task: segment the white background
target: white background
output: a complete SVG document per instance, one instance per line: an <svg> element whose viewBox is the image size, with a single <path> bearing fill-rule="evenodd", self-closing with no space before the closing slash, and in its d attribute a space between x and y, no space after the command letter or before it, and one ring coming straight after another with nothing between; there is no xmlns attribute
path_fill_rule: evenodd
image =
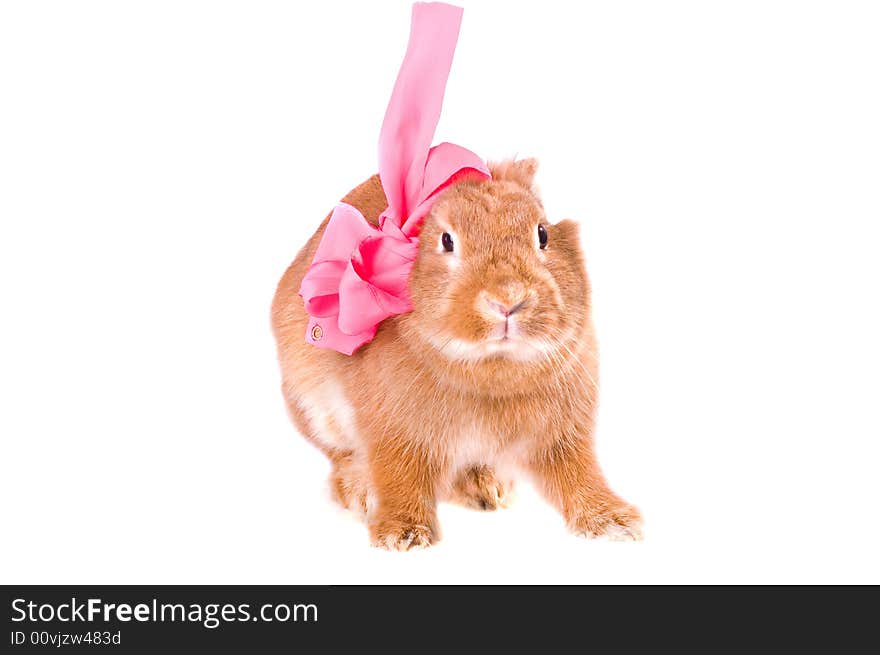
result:
<svg viewBox="0 0 880 655"><path fill-rule="evenodd" d="M469 1L436 142L451 139L491 159L516 154L541 158L540 182L550 219L579 218L594 288L603 380L598 446L610 483L647 516L646 541L636 544L585 541L566 534L561 518L525 487L514 508L492 515L442 505L443 542L431 550L400 555L371 549L363 526L328 501L325 462L288 424L267 313L278 277L338 198L375 170L377 134L409 30L409 2L4 2L0 7L0 436L0 583L301 583L880 582L878 520L880 201L880 9L872 2L485 2Z"/></svg>

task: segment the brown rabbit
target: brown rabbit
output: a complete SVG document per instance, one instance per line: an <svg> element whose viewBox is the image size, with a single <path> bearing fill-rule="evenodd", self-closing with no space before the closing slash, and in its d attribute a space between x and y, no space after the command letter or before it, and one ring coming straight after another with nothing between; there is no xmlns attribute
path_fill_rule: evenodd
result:
<svg viewBox="0 0 880 655"><path fill-rule="evenodd" d="M569 220L549 225L533 185L535 159L491 165L492 180L458 182L443 192L424 221L410 283L414 311L382 321L374 340L350 356L308 345L303 337L309 321L298 291L326 225L326 219L281 278L273 303L272 318L282 373L284 396L296 427L332 460L332 493L341 504L364 514L374 546L403 550L431 545L441 537L435 509L438 500L452 500L488 510L503 505L510 491L509 471L520 470L530 474L545 497L560 510L572 531L583 536L639 539L641 520L638 510L611 491L597 463L593 446L593 429L597 398L597 354L590 310L590 287L580 249L576 224ZM357 187L345 199L374 224L387 203L377 175Z"/></svg>

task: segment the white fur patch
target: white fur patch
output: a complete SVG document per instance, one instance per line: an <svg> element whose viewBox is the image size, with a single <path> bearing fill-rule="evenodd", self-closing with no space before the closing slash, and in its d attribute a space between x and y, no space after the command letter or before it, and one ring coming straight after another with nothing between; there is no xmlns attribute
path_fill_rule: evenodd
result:
<svg viewBox="0 0 880 655"><path fill-rule="evenodd" d="M456 338L449 338L440 333L428 337L431 344L442 354L453 361L466 362L474 362L491 356L500 355L519 361L533 361L539 358L545 357L550 350L546 345L527 341L520 338L494 339L476 343Z"/></svg>
<svg viewBox="0 0 880 655"><path fill-rule="evenodd" d="M489 435L485 435L480 428L475 428L454 441L454 445L449 451L451 471L457 472L472 466L493 463L496 455L492 447L496 440Z"/></svg>
<svg viewBox="0 0 880 655"><path fill-rule="evenodd" d="M367 491L365 503L366 507L366 517L368 521L372 519L375 515L376 509L378 505L378 501L375 492L371 489Z"/></svg>
<svg viewBox="0 0 880 655"><path fill-rule="evenodd" d="M349 449L353 447L356 427L353 407L346 397L344 389L340 383L330 378L326 378L308 392L301 395L300 404L312 427L316 438L326 445L332 448Z"/></svg>

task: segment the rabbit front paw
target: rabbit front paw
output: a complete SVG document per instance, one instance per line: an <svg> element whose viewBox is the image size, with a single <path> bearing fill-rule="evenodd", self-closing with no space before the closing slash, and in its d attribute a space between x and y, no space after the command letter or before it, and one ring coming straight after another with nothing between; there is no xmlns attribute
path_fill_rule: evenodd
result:
<svg viewBox="0 0 880 655"><path fill-rule="evenodd" d="M370 528L371 536L371 542L373 546L393 551L405 551L426 548L434 544L439 538L436 531L429 526L413 522L397 520L387 520L374 523Z"/></svg>
<svg viewBox="0 0 880 655"><path fill-rule="evenodd" d="M588 538L598 538L602 537L617 541L640 541L643 537L642 529L643 521L639 510L631 505L625 503L608 507L586 509L575 515L569 522L569 527L576 535Z"/></svg>

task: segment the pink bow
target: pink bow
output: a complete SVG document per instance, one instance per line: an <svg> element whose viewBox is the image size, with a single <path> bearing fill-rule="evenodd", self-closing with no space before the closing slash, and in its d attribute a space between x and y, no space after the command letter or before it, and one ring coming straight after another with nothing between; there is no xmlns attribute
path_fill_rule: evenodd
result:
<svg viewBox="0 0 880 655"><path fill-rule="evenodd" d="M477 155L455 144L445 143L429 147L440 115L444 92L461 23L462 8L440 3L416 3L413 7L409 44L386 113L379 139L379 174L389 206L380 215L378 228L370 224L355 207L342 202L334 209L310 267L301 284L300 292L311 319L305 336L308 343L350 355L363 344L372 340L381 321L388 317L412 311L408 280L418 251L418 227L439 193L463 177L489 178L490 174L485 164Z"/></svg>

